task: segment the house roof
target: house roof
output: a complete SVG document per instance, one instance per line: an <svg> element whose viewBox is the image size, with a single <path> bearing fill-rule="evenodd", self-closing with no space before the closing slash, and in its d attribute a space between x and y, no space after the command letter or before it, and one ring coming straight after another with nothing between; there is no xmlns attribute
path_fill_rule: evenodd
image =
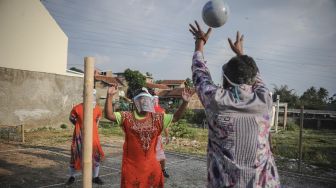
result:
<svg viewBox="0 0 336 188"><path fill-rule="evenodd" d="M116 77L112 77L100 75L95 75L94 77L95 81L102 81L106 83L111 84L109 83L118 84L124 86L123 82L119 79Z"/></svg>
<svg viewBox="0 0 336 188"><path fill-rule="evenodd" d="M147 82L146 85L147 88L151 88L152 89L156 88L161 89L169 89L169 87L163 84L156 84Z"/></svg>
<svg viewBox="0 0 336 188"><path fill-rule="evenodd" d="M161 84L170 85L180 85L184 83L186 81L184 80L163 80L159 83Z"/></svg>
<svg viewBox="0 0 336 188"><path fill-rule="evenodd" d="M182 97L182 93L185 88L174 88L176 89L168 90L163 90L158 93L159 98L160 97L167 98L171 97L176 98L180 98ZM194 88L190 88L192 92L192 95L196 92Z"/></svg>

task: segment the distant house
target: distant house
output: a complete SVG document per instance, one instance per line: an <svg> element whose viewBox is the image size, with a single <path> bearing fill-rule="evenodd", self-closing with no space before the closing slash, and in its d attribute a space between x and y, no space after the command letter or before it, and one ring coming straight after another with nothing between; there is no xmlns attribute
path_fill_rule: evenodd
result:
<svg viewBox="0 0 336 188"><path fill-rule="evenodd" d="M174 88L176 89L168 90L162 90L158 95L160 99L160 105L164 108L169 110L169 109L178 107L181 103L183 99L182 98L182 93L184 89L185 88ZM204 107L202 105L194 88L192 88L192 96L190 101L187 107L189 109L204 109Z"/></svg>
<svg viewBox="0 0 336 188"><path fill-rule="evenodd" d="M167 86L171 89L180 88L184 88L185 86L185 80L163 80L159 83Z"/></svg>
<svg viewBox="0 0 336 188"><path fill-rule="evenodd" d="M97 91L97 99L99 99L99 104L102 105L105 103L106 95L108 87L112 84L116 84L118 85L118 89L119 91L118 96L123 97L124 97L127 90L127 85L124 84L118 77L114 77L110 76L101 75L101 72L96 72L94 78L94 87ZM115 100L119 100L119 97L116 97ZM108 74L106 75L111 75L109 74Z"/></svg>
<svg viewBox="0 0 336 188"><path fill-rule="evenodd" d="M162 91L163 90L167 90L171 89L167 86L163 84L156 84L147 82L146 85L146 87L150 89L154 89L158 92Z"/></svg>

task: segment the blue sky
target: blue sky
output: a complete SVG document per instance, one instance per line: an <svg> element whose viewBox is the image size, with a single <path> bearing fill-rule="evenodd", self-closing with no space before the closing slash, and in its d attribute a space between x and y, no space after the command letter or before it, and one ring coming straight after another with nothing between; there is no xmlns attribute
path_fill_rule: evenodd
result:
<svg viewBox="0 0 336 188"><path fill-rule="evenodd" d="M103 0L96 1L87 0L43 0L42 2L69 38L68 57L68 68L73 67L83 68L83 57L88 56L96 57L96 66L101 70L111 70L115 72L123 72L126 68L152 73L155 80L170 79L182 79L191 78L191 59L194 48L194 41L188 30L188 24L197 19L205 29L201 16L201 12L206 0ZM330 0L227 0L230 10L230 15L228 21L224 26L214 29L205 49L204 56L207 61L215 83L221 83L221 66L233 56L227 41L228 36L234 38L237 30L245 35L245 53L251 56L256 60L264 80L272 90L274 85L287 85L300 95L311 86L327 88L330 96L336 92L336 0Z"/></svg>

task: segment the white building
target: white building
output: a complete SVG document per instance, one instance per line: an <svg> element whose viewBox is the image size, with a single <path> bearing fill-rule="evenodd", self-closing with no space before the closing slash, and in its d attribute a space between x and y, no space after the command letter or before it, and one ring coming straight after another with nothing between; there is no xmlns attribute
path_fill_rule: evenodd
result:
<svg viewBox="0 0 336 188"><path fill-rule="evenodd" d="M41 0L0 0L0 55L1 59L0 63L0 67L32 71L58 74L65 75L75 75L66 71L67 63L68 38L40 1Z"/></svg>

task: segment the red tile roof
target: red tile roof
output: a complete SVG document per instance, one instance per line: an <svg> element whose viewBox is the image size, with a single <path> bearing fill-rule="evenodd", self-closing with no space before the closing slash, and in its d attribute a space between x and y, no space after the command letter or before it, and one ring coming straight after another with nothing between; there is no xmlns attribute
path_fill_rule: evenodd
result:
<svg viewBox="0 0 336 188"><path fill-rule="evenodd" d="M164 90L159 92L158 96L161 97L171 97L180 98L182 97L182 93L183 89L186 89L184 88L174 88L176 89L168 90ZM195 93L195 89L193 88L191 88L192 92L193 95Z"/></svg>
<svg viewBox="0 0 336 188"><path fill-rule="evenodd" d="M111 77L99 75L95 75L94 77L95 81L102 81L106 83L112 83L121 85L125 86L124 85L121 80L116 77Z"/></svg>
<svg viewBox="0 0 336 188"><path fill-rule="evenodd" d="M179 85L184 83L186 81L184 80L163 80L159 83L161 84L170 85Z"/></svg>
<svg viewBox="0 0 336 188"><path fill-rule="evenodd" d="M148 88L152 88L152 89L156 88L161 89L169 89L169 87L163 84L159 84L149 83L147 81L146 86Z"/></svg>

